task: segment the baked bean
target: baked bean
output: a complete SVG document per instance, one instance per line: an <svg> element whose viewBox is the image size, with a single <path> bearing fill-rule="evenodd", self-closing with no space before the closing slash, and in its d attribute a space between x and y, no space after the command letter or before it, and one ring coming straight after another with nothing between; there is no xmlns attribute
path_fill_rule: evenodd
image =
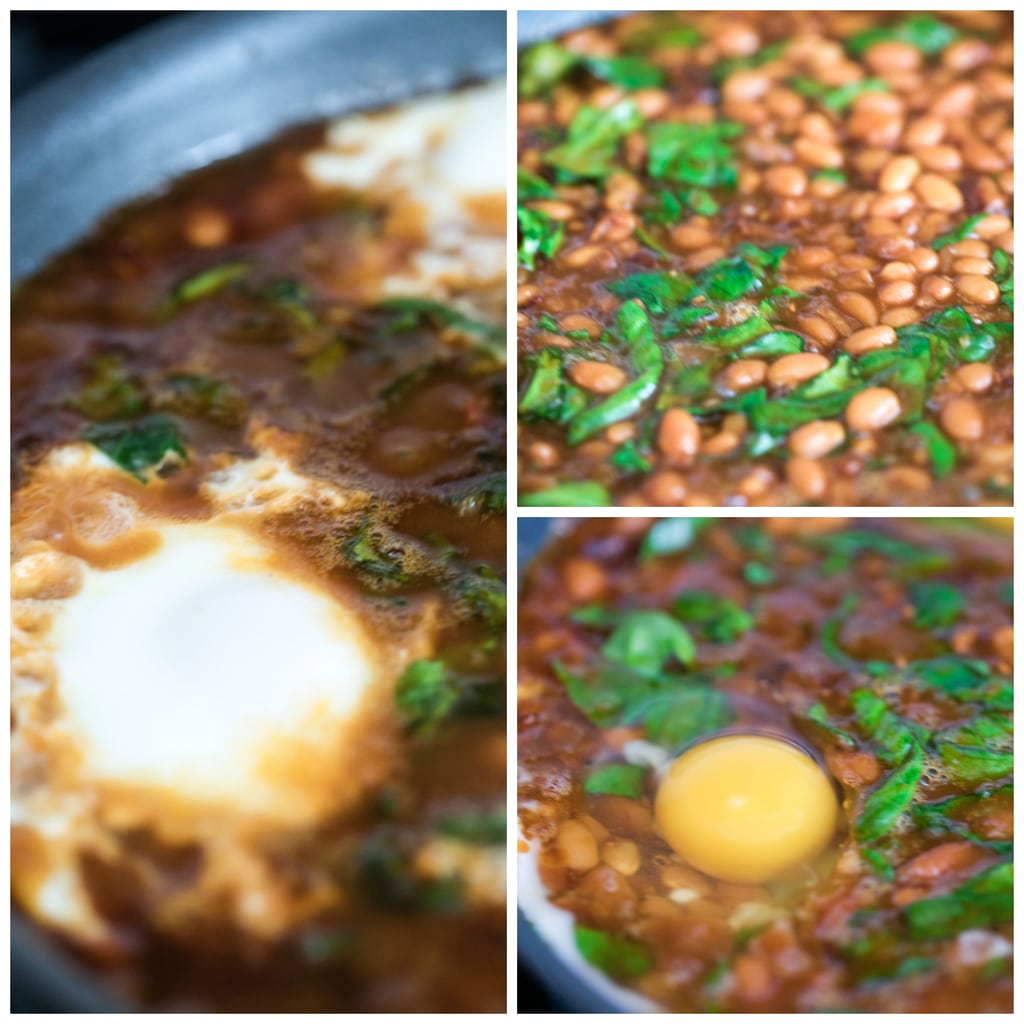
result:
<svg viewBox="0 0 1024 1024"><path fill-rule="evenodd" d="M895 392L886 387L870 387L856 394L847 406L845 417L850 429L857 431L871 431L883 428L898 418L902 410L899 398Z"/></svg>
<svg viewBox="0 0 1024 1024"><path fill-rule="evenodd" d="M910 122L906 127L903 138L904 145L909 148L915 148L938 145L942 140L946 130L946 123L940 118L930 115L917 118Z"/></svg>
<svg viewBox="0 0 1024 1024"><path fill-rule="evenodd" d="M523 284L518 286L517 291L517 306L522 307L528 305L537 299L542 292L538 286L530 284Z"/></svg>
<svg viewBox="0 0 1024 1024"><path fill-rule="evenodd" d="M890 192L882 195L872 203L870 210L872 218L883 219L898 219L911 211L917 204L916 196L909 192Z"/></svg>
<svg viewBox="0 0 1024 1024"><path fill-rule="evenodd" d="M807 175L801 168L790 165L778 165L765 171L762 178L764 185L768 191L777 196L792 197L802 196L807 189Z"/></svg>
<svg viewBox="0 0 1024 1024"><path fill-rule="evenodd" d="M628 382L628 375L620 368L610 364L592 360L584 360L574 364L569 371L569 375L573 382L583 389L596 394L610 394L616 392Z"/></svg>
<svg viewBox="0 0 1024 1024"><path fill-rule="evenodd" d="M1014 661L1014 650L1013 635L1014 631L1012 626L1004 626L996 630L992 636L992 646L997 656L1003 662L1012 668Z"/></svg>
<svg viewBox="0 0 1024 1024"><path fill-rule="evenodd" d="M991 388L994 382L994 372L991 366L985 363L967 363L956 370L954 378L960 386L968 391L979 394L983 393Z"/></svg>
<svg viewBox="0 0 1024 1024"><path fill-rule="evenodd" d="M570 819L561 823L555 841L555 847L566 867L574 871L589 871L600 862L600 853L596 839L586 827L578 821Z"/></svg>
<svg viewBox="0 0 1024 1024"><path fill-rule="evenodd" d="M916 269L912 263L904 261L891 261L883 266L879 272L879 278L885 281L900 280L914 280L917 275Z"/></svg>
<svg viewBox="0 0 1024 1024"><path fill-rule="evenodd" d="M674 247L684 250L698 250L709 246L713 240L712 233L705 227L700 225L680 224L670 232L670 239Z"/></svg>
<svg viewBox="0 0 1024 1024"><path fill-rule="evenodd" d="M962 118L970 116L974 109L977 99L977 88L972 82L961 81L954 84L941 91L931 104L931 110L935 115L948 120L955 118Z"/></svg>
<svg viewBox="0 0 1024 1024"><path fill-rule="evenodd" d="M936 269L939 265L939 255L931 248L918 247L908 254L907 260L920 274L928 273Z"/></svg>
<svg viewBox="0 0 1024 1024"><path fill-rule="evenodd" d="M900 306L885 310L880 317L880 323L897 328L918 322L921 318L919 311L914 306Z"/></svg>
<svg viewBox="0 0 1024 1024"><path fill-rule="evenodd" d="M700 446L700 429L692 415L686 409L676 408L669 410L663 415L657 431L657 447L670 462L686 463L692 460Z"/></svg>
<svg viewBox="0 0 1024 1024"><path fill-rule="evenodd" d="M988 258L991 251L989 244L981 239L966 238L951 243L943 248L943 252L958 258Z"/></svg>
<svg viewBox="0 0 1024 1024"><path fill-rule="evenodd" d="M735 434L728 430L722 430L702 443L702 453L712 457L729 454L739 446L741 439Z"/></svg>
<svg viewBox="0 0 1024 1024"><path fill-rule="evenodd" d="M940 414L940 422L945 432L956 441L977 441L984 435L984 422L981 411L976 401L969 397L953 397L945 403Z"/></svg>
<svg viewBox="0 0 1024 1024"><path fill-rule="evenodd" d="M738 494L745 499L751 500L759 498L766 494L776 482L775 474L765 466L755 466L739 483L736 489Z"/></svg>
<svg viewBox="0 0 1024 1024"><path fill-rule="evenodd" d="M959 189L947 179L937 174L924 173L917 178L913 187L924 204L930 208L944 212L956 212L963 208L963 196Z"/></svg>
<svg viewBox="0 0 1024 1024"><path fill-rule="evenodd" d="M963 39L950 44L942 53L941 58L943 66L954 72L961 73L973 70L989 62L992 56L992 51L988 44L978 39Z"/></svg>
<svg viewBox="0 0 1024 1024"><path fill-rule="evenodd" d="M566 202L555 200L536 200L531 205L531 209L535 210L544 214L553 220L558 221L569 221L576 213L575 208L570 204Z"/></svg>
<svg viewBox="0 0 1024 1024"><path fill-rule="evenodd" d="M563 571L566 591L574 603L585 603L594 601L603 595L607 586L607 580L604 571L599 564L589 559L575 558L566 562Z"/></svg>
<svg viewBox="0 0 1024 1024"><path fill-rule="evenodd" d="M578 332L584 332L591 338L598 338L604 329L601 324L593 318L580 313L570 313L559 318L559 325L562 331L568 334Z"/></svg>
<svg viewBox="0 0 1024 1024"><path fill-rule="evenodd" d="M824 343L833 343L838 337L838 333L829 321L820 316L812 315L801 315L798 319L801 329L817 341Z"/></svg>
<svg viewBox="0 0 1024 1024"><path fill-rule="evenodd" d="M811 167L827 169L837 169L843 166L843 158L841 150L834 145L815 139L801 137L794 143L794 153L799 160Z"/></svg>
<svg viewBox="0 0 1024 1024"><path fill-rule="evenodd" d="M805 352L785 355L776 360L768 369L767 376L769 383L777 387L791 387L814 377L829 367L829 359L821 354Z"/></svg>
<svg viewBox="0 0 1024 1024"><path fill-rule="evenodd" d="M871 46L864 52L864 60L871 69L882 75L892 72L911 70L918 68L921 62L921 54L919 50L910 44L894 41L882 41Z"/></svg>
<svg viewBox="0 0 1024 1024"><path fill-rule="evenodd" d="M722 84L722 97L728 103L747 102L760 99L767 92L771 85L771 81L768 76L759 70L752 69L738 71L728 76Z"/></svg>
<svg viewBox="0 0 1024 1024"><path fill-rule="evenodd" d="M946 300L953 294L954 288L953 284L949 279L939 275L930 275L923 280L921 286L922 292L937 302L942 302Z"/></svg>
<svg viewBox="0 0 1024 1024"><path fill-rule="evenodd" d="M959 274L955 279L955 288L964 301L981 305L992 305L998 302L1000 298L1000 290L998 285L990 279L980 274Z"/></svg>
<svg viewBox="0 0 1024 1024"><path fill-rule="evenodd" d="M609 426L605 431L604 435L606 440L614 445L618 445L622 444L636 436L636 429L635 425L629 422L620 422Z"/></svg>
<svg viewBox="0 0 1024 1024"><path fill-rule="evenodd" d="M837 295L836 301L840 308L861 323L867 326L875 325L878 320L878 311L873 301L866 295L854 292L842 292Z"/></svg>
<svg viewBox="0 0 1024 1024"><path fill-rule="evenodd" d="M764 382L768 371L768 365L765 361L757 359L739 359L726 367L721 376L721 382L725 390L732 393L740 392L759 385Z"/></svg>
<svg viewBox="0 0 1024 1024"><path fill-rule="evenodd" d="M586 245L565 254L561 260L567 267L574 268L591 267L609 272L615 268L617 261L615 254L606 246L596 245Z"/></svg>
<svg viewBox="0 0 1024 1024"><path fill-rule="evenodd" d="M538 441L530 444L527 450L530 461L539 469L552 469L558 466L560 459L558 449L553 445L547 442Z"/></svg>
<svg viewBox="0 0 1024 1024"><path fill-rule="evenodd" d="M992 214L985 217L974 225L973 231L980 239L991 240L1012 228L1012 224L1008 217L996 214Z"/></svg>
<svg viewBox="0 0 1024 1024"><path fill-rule="evenodd" d="M845 431L841 423L831 420L818 420L800 426L789 435L789 446L794 454L809 460L820 459L842 445L846 439Z"/></svg>
<svg viewBox="0 0 1024 1024"><path fill-rule="evenodd" d="M650 504L660 507L673 507L680 506L687 497L688 490L685 478L678 473L670 470L660 470L652 475L645 486L645 490L649 498Z"/></svg>
<svg viewBox="0 0 1024 1024"><path fill-rule="evenodd" d="M786 463L786 479L799 497L805 500L817 500L823 498L827 489L827 478L822 464L818 461L800 456L795 456Z"/></svg>
<svg viewBox="0 0 1024 1024"><path fill-rule="evenodd" d="M885 165L879 177L879 189L886 193L901 193L906 192L910 189L921 170L920 163L914 156L903 155L891 158Z"/></svg>
<svg viewBox="0 0 1024 1024"><path fill-rule="evenodd" d="M198 248L215 248L225 245L230 241L233 231L232 222L226 213L215 207L204 205L191 208L186 212L183 224L183 232L189 243Z"/></svg>
<svg viewBox="0 0 1024 1024"><path fill-rule="evenodd" d="M851 355L856 356L884 347L894 344L896 340L895 330L891 326L877 325L860 330L848 336L843 343L844 350Z"/></svg>
<svg viewBox="0 0 1024 1024"><path fill-rule="evenodd" d="M994 266L990 260L973 257L961 257L954 260L952 264L952 273L961 275L965 274L985 276L990 276L994 271Z"/></svg>
<svg viewBox="0 0 1024 1024"><path fill-rule="evenodd" d="M911 302L916 298L916 288L912 281L898 279L887 282L878 289L878 297L881 303L886 306L901 306Z"/></svg>
<svg viewBox="0 0 1024 1024"><path fill-rule="evenodd" d="M612 868L619 874L628 877L635 875L640 868L641 860L639 848L634 842L624 839L610 839L601 846L601 858L605 864Z"/></svg>

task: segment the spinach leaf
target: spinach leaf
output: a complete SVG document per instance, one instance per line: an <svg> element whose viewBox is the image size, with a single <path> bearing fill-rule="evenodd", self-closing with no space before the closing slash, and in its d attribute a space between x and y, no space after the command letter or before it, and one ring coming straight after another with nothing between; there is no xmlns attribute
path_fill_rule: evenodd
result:
<svg viewBox="0 0 1024 1024"><path fill-rule="evenodd" d="M397 297L382 300L376 308L395 315L389 327L389 331L397 333L413 329L423 324L452 329L492 356L503 361L506 355L505 328L501 326L477 320L455 309L432 300L415 297Z"/></svg>
<svg viewBox="0 0 1024 1024"><path fill-rule="evenodd" d="M645 699L632 706L627 717L628 723L641 722L650 741L671 749L678 749L698 738L720 730L731 723L735 718L728 696L708 684L711 678L706 672L686 681L674 682L669 690L654 691Z"/></svg>
<svg viewBox="0 0 1024 1024"><path fill-rule="evenodd" d="M984 817L987 805L995 801L1012 808L1013 784L994 789L952 797L934 803L918 804L911 809L911 816L917 826L931 833L956 835L1000 853L1012 853L1014 841L987 840L973 831L970 824L973 816Z"/></svg>
<svg viewBox="0 0 1024 1024"><path fill-rule="evenodd" d="M626 89L657 88L664 83L664 74L658 66L649 61L634 55L622 55L615 57L602 57L590 56L583 59L582 63L593 76Z"/></svg>
<svg viewBox="0 0 1024 1024"><path fill-rule="evenodd" d="M555 220L542 211L529 209L520 205L517 209L517 219L519 231L518 264L529 270L534 271L538 254L550 260L556 255L564 239L564 223Z"/></svg>
<svg viewBox="0 0 1024 1024"><path fill-rule="evenodd" d="M525 389L518 403L518 410L523 419L528 421L545 420L561 423L567 422L586 405L587 399L585 393L567 379L564 368L565 352L557 347L548 347L533 355L527 356L525 362L531 373Z"/></svg>
<svg viewBox="0 0 1024 1024"><path fill-rule="evenodd" d="M661 316L671 312L696 292L696 285L691 279L681 274L666 272L645 272L631 275L616 281L606 283L605 287L613 294L624 299L640 299L651 315Z"/></svg>
<svg viewBox="0 0 1024 1024"><path fill-rule="evenodd" d="M939 738L936 745L944 765L958 782L974 785L1003 779L1013 771L1014 759L1012 752L986 749L982 746L966 745Z"/></svg>
<svg viewBox="0 0 1024 1024"><path fill-rule="evenodd" d="M984 213L979 213L966 219L954 230L938 237L933 241L932 246L935 251L939 251L946 246L964 240L973 232L977 224L988 215Z"/></svg>
<svg viewBox="0 0 1024 1024"><path fill-rule="evenodd" d="M684 622L700 625L708 639L715 642L730 643L754 627L754 617L734 602L707 591L690 590L680 593L672 603L672 613Z"/></svg>
<svg viewBox="0 0 1024 1024"><path fill-rule="evenodd" d="M370 515L366 515L360 524L342 541L342 553L347 564L374 585L401 585L410 581L412 574L408 566L409 554L407 547L391 530Z"/></svg>
<svg viewBox="0 0 1024 1024"><path fill-rule="evenodd" d="M542 41L528 48L520 55L518 70L518 92L521 97L532 98L545 95L577 66L579 59L578 55L554 41Z"/></svg>
<svg viewBox="0 0 1024 1024"><path fill-rule="evenodd" d="M937 582L920 582L912 584L909 589L909 595L915 611L913 622L916 627L930 630L947 628L955 623L962 613L964 605L964 598L962 593L953 585Z"/></svg>
<svg viewBox="0 0 1024 1024"><path fill-rule="evenodd" d="M870 691L861 689L851 693L850 699L861 727L871 739L884 765L891 766L904 762L912 753L916 745L927 743L928 733L923 728L907 721L893 712L885 701Z"/></svg>
<svg viewBox="0 0 1024 1024"><path fill-rule="evenodd" d="M130 424L110 423L92 424L83 431L82 438L100 449L120 467L141 482L146 483L145 471L157 466L171 453L187 461L187 454L174 423L170 418L162 414L155 414Z"/></svg>
<svg viewBox="0 0 1024 1024"><path fill-rule="evenodd" d="M738 348L754 340L771 332L771 325L762 317L756 315L740 323L727 327L704 332L700 337L701 342L727 351Z"/></svg>
<svg viewBox="0 0 1024 1024"><path fill-rule="evenodd" d="M924 753L919 743L914 739L904 762L887 776L877 788L869 794L853 829L855 837L862 843L872 842L886 835L909 806L915 794L921 778L924 764Z"/></svg>
<svg viewBox="0 0 1024 1024"><path fill-rule="evenodd" d="M627 473L645 473L650 471L651 465L638 449L635 440L629 439L620 446L609 458L609 462Z"/></svg>
<svg viewBox="0 0 1024 1024"><path fill-rule="evenodd" d="M247 260L238 260L212 267L197 274L180 283L172 292L164 304L162 311L166 314L174 313L183 307L210 296L249 275L254 266Z"/></svg>
<svg viewBox="0 0 1024 1024"><path fill-rule="evenodd" d="M676 660L685 666L691 665L696 655L695 645L687 630L672 616L656 610L639 610L625 613L608 642L604 645L603 653L611 661L625 665L640 675L649 678L658 676L670 661Z"/></svg>
<svg viewBox="0 0 1024 1024"><path fill-rule="evenodd" d="M773 356L797 353L803 351L804 343L802 337L792 332L776 330L771 330L740 349L738 355L744 358L766 356Z"/></svg>
<svg viewBox="0 0 1024 1024"><path fill-rule="evenodd" d="M850 37L846 43L848 51L855 57L861 57L867 49L879 42L896 41L909 44L927 56L931 56L940 52L958 38L958 32L952 27L928 14L915 14L894 25L869 29Z"/></svg>
<svg viewBox="0 0 1024 1024"><path fill-rule="evenodd" d="M129 371L117 354L103 354L92 359L87 367L85 381L69 404L83 415L94 421L131 420L142 414L148 406L148 401L142 381Z"/></svg>
<svg viewBox="0 0 1024 1024"><path fill-rule="evenodd" d="M816 729L822 731L832 740L845 749L854 749L858 746L856 739L846 731L836 726L829 720L827 712L823 705L819 703L807 708L801 721L812 725L812 731Z"/></svg>
<svg viewBox="0 0 1024 1024"><path fill-rule="evenodd" d="M999 286L1003 303L1010 311L1014 313L1014 284L1013 261L1009 254L1001 249L996 249L991 253L995 271L993 278Z"/></svg>
<svg viewBox="0 0 1024 1024"><path fill-rule="evenodd" d="M884 80L877 78L870 78L848 83L835 88L828 87L814 79L797 76L790 83L794 90L807 98L820 100L824 107L836 113L843 113L857 98L870 93L888 92L888 86Z"/></svg>
<svg viewBox="0 0 1024 1024"><path fill-rule="evenodd" d="M884 559L900 572L913 573L924 573L949 569L950 562L948 554L870 530L848 529L831 533L811 535L803 539L805 544L823 552L827 557L822 569L827 576L847 568L863 555L872 554Z"/></svg>
<svg viewBox="0 0 1024 1024"><path fill-rule="evenodd" d="M625 796L636 799L642 796L647 774L647 768L629 764L613 764L598 768L589 774L584 783L584 791L593 794L609 794Z"/></svg>
<svg viewBox="0 0 1024 1024"><path fill-rule="evenodd" d="M637 376L604 401L577 414L570 424L568 434L569 444L577 444L595 433L636 414L655 391L663 369L663 358L648 315L637 301L628 301L620 308L617 319L618 330L628 349Z"/></svg>
<svg viewBox="0 0 1024 1024"><path fill-rule="evenodd" d="M742 135L744 130L742 125L730 122L719 121L706 124L693 124L660 122L649 126L647 130L648 158L648 172L652 178L707 188L716 187L735 188L737 180L737 172L732 149L727 141Z"/></svg>
<svg viewBox="0 0 1024 1024"><path fill-rule="evenodd" d="M447 719L457 716L504 715L504 686L500 680L480 679L463 675L439 660L421 659L411 663L396 682L396 707L404 726L414 733L431 734Z"/></svg>
<svg viewBox="0 0 1024 1024"><path fill-rule="evenodd" d="M437 827L439 834L476 845L489 846L504 845L507 835L507 821L504 809L482 811L464 811L448 815L440 820Z"/></svg>
<svg viewBox="0 0 1024 1024"><path fill-rule="evenodd" d="M640 560L674 554L689 549L700 534L717 520L713 517L678 517L662 519L654 523L646 534L640 548Z"/></svg>
<svg viewBox="0 0 1024 1024"><path fill-rule="evenodd" d="M1013 917L1013 864L1002 863L983 871L946 895L928 898L909 904L904 911L911 936L920 940L939 940L951 937L971 928L991 928L1010 922Z"/></svg>
<svg viewBox="0 0 1024 1024"><path fill-rule="evenodd" d="M651 970L655 963L654 956L646 946L634 940L576 924L574 935L577 949L586 961L612 978L631 979L639 977Z"/></svg>
<svg viewBox="0 0 1024 1024"><path fill-rule="evenodd" d="M567 481L544 490L520 496L519 501L520 505L530 507L607 507L613 504L611 494L604 485L591 481Z"/></svg>
<svg viewBox="0 0 1024 1024"><path fill-rule="evenodd" d="M233 385L204 375L179 373L170 375L166 382L167 392L158 396L157 403L160 408L170 410L176 414L204 419L221 427L230 428L241 426L245 419L246 403L240 392Z"/></svg>
<svg viewBox="0 0 1024 1024"><path fill-rule="evenodd" d="M517 166L517 201L521 203L536 199L549 199L557 197L553 187L544 179L520 166Z"/></svg>
<svg viewBox="0 0 1024 1024"><path fill-rule="evenodd" d="M569 125L566 140L546 152L543 159L545 163L576 178L603 178L613 170L620 142L629 133L641 127L643 120L633 102L626 98L605 111L591 106L583 106L577 111Z"/></svg>
<svg viewBox="0 0 1024 1024"><path fill-rule="evenodd" d="M923 421L910 426L910 431L921 439L926 447L933 474L938 479L942 479L948 476L955 467L957 459L956 447L951 443L936 425L928 421Z"/></svg>

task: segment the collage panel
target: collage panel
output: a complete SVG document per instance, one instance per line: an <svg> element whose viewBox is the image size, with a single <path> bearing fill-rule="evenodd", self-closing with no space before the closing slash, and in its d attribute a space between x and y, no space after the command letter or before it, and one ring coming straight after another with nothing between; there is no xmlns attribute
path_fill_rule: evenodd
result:
<svg viewBox="0 0 1024 1024"><path fill-rule="evenodd" d="M1013 521L959 518L734 518L529 518L518 522L522 578L518 617L519 953L535 989L520 984L520 1009L571 1012L1010 1012L1012 1007Z"/></svg>
<svg viewBox="0 0 1024 1024"><path fill-rule="evenodd" d="M12 533L12 1008L19 1011L504 1012L507 1004L506 512L506 12L317 12L27 14L13 20L19 69L45 71L79 40L130 30L122 42L19 99L13 112Z"/></svg>
<svg viewBox="0 0 1024 1024"><path fill-rule="evenodd" d="M973 507L1012 505L1013 127L1013 12L719 11L520 13L518 93L518 488L525 506L878 506Z"/></svg>

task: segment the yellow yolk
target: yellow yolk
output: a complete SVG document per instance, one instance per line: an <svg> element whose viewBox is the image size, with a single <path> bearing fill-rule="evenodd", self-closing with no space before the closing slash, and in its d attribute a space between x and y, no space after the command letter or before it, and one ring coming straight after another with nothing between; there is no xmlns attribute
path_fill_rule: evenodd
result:
<svg viewBox="0 0 1024 1024"><path fill-rule="evenodd" d="M835 833L839 811L836 795L827 777L811 757L787 742L763 736L737 735L710 740L685 752L670 767L659 788L655 804L657 824L664 839L690 865L707 874L730 882L759 883L779 877L820 854Z"/></svg>

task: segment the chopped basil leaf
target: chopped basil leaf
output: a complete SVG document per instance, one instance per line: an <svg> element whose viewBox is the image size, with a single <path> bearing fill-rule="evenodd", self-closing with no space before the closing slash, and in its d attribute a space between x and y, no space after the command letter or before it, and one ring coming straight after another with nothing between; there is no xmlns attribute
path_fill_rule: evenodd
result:
<svg viewBox="0 0 1024 1024"><path fill-rule="evenodd" d="M804 340L798 335L789 331L771 330L740 349L738 354L742 357L753 357L782 355L796 353L803 351Z"/></svg>
<svg viewBox="0 0 1024 1024"><path fill-rule="evenodd" d="M692 665L696 652L694 643L687 629L669 614L654 610L638 610L625 613L603 649L604 656L615 663L625 665L640 675L648 678L658 676L670 661L675 660L686 666Z"/></svg>
<svg viewBox="0 0 1024 1024"><path fill-rule="evenodd" d="M805 538L804 543L823 552L828 556L822 568L826 576L847 568L862 555L870 554L883 558L899 571L910 573L924 573L948 569L950 562L947 553L934 550L878 532L867 530L849 529L830 533L811 535Z"/></svg>
<svg viewBox="0 0 1024 1024"><path fill-rule="evenodd" d="M567 380L564 371L564 351L555 347L550 347L526 358L526 364L532 372L518 405L519 412L525 420L547 420L562 423L567 422L587 404L586 394Z"/></svg>
<svg viewBox="0 0 1024 1024"><path fill-rule="evenodd" d="M115 354L104 354L92 359L88 365L86 380L70 403L78 411L88 418L95 421L130 420L144 412L149 404L142 382L128 370L119 356Z"/></svg>
<svg viewBox="0 0 1024 1024"><path fill-rule="evenodd" d="M453 329L463 335L473 343L480 346L488 354L504 361L506 353L505 327L477 320L455 309L435 301L416 297L397 297L382 300L376 308L396 315L389 326L391 332L404 332L425 323Z"/></svg>
<svg viewBox="0 0 1024 1024"><path fill-rule="evenodd" d="M672 603L672 613L684 622L701 626L705 635L713 642L730 643L754 627L754 619L748 612L732 601L707 591L691 590L680 593Z"/></svg>
<svg viewBox="0 0 1024 1024"><path fill-rule="evenodd" d="M849 83L836 88L826 86L814 79L798 76L792 80L791 84L795 91L808 98L820 100L823 106L836 113L841 113L862 95L888 91L888 86L883 79L871 78Z"/></svg>
<svg viewBox="0 0 1024 1024"><path fill-rule="evenodd" d="M554 41L542 41L530 47L520 55L518 73L518 91L520 96L527 98L537 97L545 94L556 84L572 71L579 61L579 56Z"/></svg>
<svg viewBox="0 0 1024 1024"><path fill-rule="evenodd" d="M718 187L734 188L737 181L737 171L731 146L727 142L743 134L743 125L727 122L719 122L704 124L688 124L661 122L649 126L647 130L648 154L648 172L652 178L705 188Z"/></svg>
<svg viewBox="0 0 1024 1024"><path fill-rule="evenodd" d="M957 30L927 14L911 15L895 25L868 29L847 39L847 48L854 57L860 57L871 47L880 42L896 41L909 44L927 56L936 55L958 38Z"/></svg>
<svg viewBox="0 0 1024 1024"><path fill-rule="evenodd" d="M580 507L607 507L613 504L611 496L604 485L590 481L569 482L558 484L550 488L520 497L520 504L529 507L551 506Z"/></svg>
<svg viewBox="0 0 1024 1024"><path fill-rule="evenodd" d="M856 690L851 694L850 699L860 725L871 740L882 762L889 766L901 763L909 757L916 745L927 742L928 734L924 729L903 719L892 711L884 700L868 690Z"/></svg>
<svg viewBox="0 0 1024 1024"><path fill-rule="evenodd" d="M870 793L864 803L863 809L854 826L854 835L862 843L872 842L887 834L912 801L922 775L924 760L923 749L914 739L904 762L886 777L879 787Z"/></svg>
<svg viewBox="0 0 1024 1024"><path fill-rule="evenodd" d="M83 431L82 438L100 449L120 467L141 482L145 483L145 471L160 465L170 453L187 461L187 454L174 423L168 416L156 414L131 424L107 423L90 425Z"/></svg>
<svg viewBox="0 0 1024 1024"><path fill-rule="evenodd" d="M397 709L405 727L417 733L428 733L434 730L445 720L456 715L499 715L504 713L504 687L499 680L483 680L464 676L439 660L420 659L411 663L397 680L395 697Z"/></svg>
<svg viewBox="0 0 1024 1024"><path fill-rule="evenodd" d="M691 279L683 275L671 273L647 272L634 274L617 281L607 283L605 287L613 294L624 299L640 299L651 315L660 316L670 313L695 293L697 287Z"/></svg>
<svg viewBox="0 0 1024 1024"><path fill-rule="evenodd" d="M936 940L951 937L969 929L990 928L1009 922L1013 917L1013 864L1002 863L983 871L946 895L928 898L911 903L904 910L911 934L915 939Z"/></svg>
<svg viewBox="0 0 1024 1024"><path fill-rule="evenodd" d="M584 790L589 793L619 795L636 799L643 795L647 768L629 764L614 764L601 767L590 773L584 783Z"/></svg>
<svg viewBox="0 0 1024 1024"><path fill-rule="evenodd" d="M208 269L180 283L173 291L164 305L164 313L172 313L185 306L210 296L247 276L252 271L252 264L248 261L240 260L226 263Z"/></svg>
<svg viewBox="0 0 1024 1024"><path fill-rule="evenodd" d="M826 710L822 704L818 703L808 708L804 714L803 721L813 723L813 726L821 730L842 747L846 749L856 749L857 741L847 732L832 724L829 720Z"/></svg>
<svg viewBox="0 0 1024 1024"><path fill-rule="evenodd" d="M561 144L547 151L543 160L549 165L578 178L603 178L613 169L619 144L628 133L639 128L644 122L632 101L625 99L606 110L584 105L576 113L568 128L566 140Z"/></svg>
<svg viewBox="0 0 1024 1024"><path fill-rule="evenodd" d="M564 223L555 220L542 211L520 206L516 209L519 233L518 264L531 271L535 269L537 255L550 259L556 255L564 239Z"/></svg>
<svg viewBox="0 0 1024 1024"><path fill-rule="evenodd" d="M630 54L616 57L587 57L581 62L593 76L626 89L657 88L664 83L664 74L658 66L642 58Z"/></svg>
<svg viewBox="0 0 1024 1024"><path fill-rule="evenodd" d="M645 536L640 549L641 560L673 554L689 549L700 534L717 520L710 517L678 517L662 519L653 524Z"/></svg>
<svg viewBox="0 0 1024 1024"><path fill-rule="evenodd" d="M651 464L638 451L635 440L629 439L618 448L609 458L609 462L627 473L645 473L651 469Z"/></svg>
<svg viewBox="0 0 1024 1024"><path fill-rule="evenodd" d="M517 167L517 199L520 203L536 199L548 199L557 197L555 191L543 178L521 167Z"/></svg>
<svg viewBox="0 0 1024 1024"><path fill-rule="evenodd" d="M940 582L920 582L910 585L909 595L915 611L913 623L919 628L931 630L947 628L955 623L962 613L964 606L964 595L954 586Z"/></svg>
<svg viewBox="0 0 1024 1024"><path fill-rule="evenodd" d="M437 828L440 834L472 844L488 846L504 845L507 835L507 821L505 811L501 809L481 812L477 811L465 811L449 815L439 821Z"/></svg>
<svg viewBox="0 0 1024 1024"><path fill-rule="evenodd" d="M574 934L577 949L586 961L610 977L624 979L637 978L651 970L655 962L654 957L647 947L637 941L580 925L576 925Z"/></svg>
<svg viewBox="0 0 1024 1024"><path fill-rule="evenodd" d="M937 237L932 244L933 250L938 251L946 246L963 240L971 234L978 223L986 217L986 213L979 213L966 219L955 229L951 232Z"/></svg>
<svg viewBox="0 0 1024 1024"><path fill-rule="evenodd" d="M935 424L927 421L922 421L910 427L911 432L921 438L926 447L934 476L938 479L943 479L955 468L957 457L956 448Z"/></svg>

